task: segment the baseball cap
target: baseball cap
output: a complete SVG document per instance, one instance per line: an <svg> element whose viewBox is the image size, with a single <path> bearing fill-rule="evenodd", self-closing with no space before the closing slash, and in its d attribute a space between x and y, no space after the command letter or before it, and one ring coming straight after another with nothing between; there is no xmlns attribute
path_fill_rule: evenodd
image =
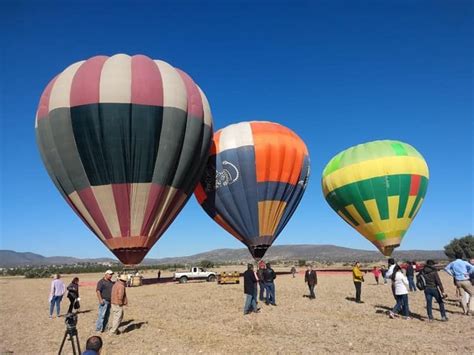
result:
<svg viewBox="0 0 474 355"><path fill-rule="evenodd" d="M113 271L109 269L109 270L106 271L105 274L111 274L111 275L115 273Z"/></svg>

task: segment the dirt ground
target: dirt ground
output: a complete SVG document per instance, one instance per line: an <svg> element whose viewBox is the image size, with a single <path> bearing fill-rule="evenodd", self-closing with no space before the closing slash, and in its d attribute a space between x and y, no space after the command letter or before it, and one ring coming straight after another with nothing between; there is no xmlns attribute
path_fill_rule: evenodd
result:
<svg viewBox="0 0 474 355"><path fill-rule="evenodd" d="M104 347L103 354L226 353L292 353L474 353L474 318L462 315L461 310L454 299L455 289L447 275L441 271L441 276L449 296L446 303L449 322L427 322L423 292L409 293L409 305L414 318L410 320L389 319L385 312L394 305L389 285L376 285L373 276L368 274L362 290L363 305L353 302L354 288L350 274L319 274L319 283L316 290L316 300L306 299L307 290L302 272L294 278L289 275L279 275L276 280L276 307L261 304L261 313L243 316L243 285L221 285L205 282L191 282L186 284L168 283L151 284L127 289L129 304L126 308L120 335L112 336L103 333ZM48 319L48 295L51 279L0 278L0 353L31 354L57 354L65 329L64 317ZM77 325L82 351L87 337L94 335L97 307L94 284L102 276L97 274L79 275L80 281L81 311ZM68 299L62 301L62 313L67 310ZM157 277L155 272L144 273L145 278ZM438 308L435 302L434 317L440 319ZM73 275L64 275L64 282L69 283ZM66 342L67 353L72 353L71 344ZM162 277L170 276L164 271Z"/></svg>

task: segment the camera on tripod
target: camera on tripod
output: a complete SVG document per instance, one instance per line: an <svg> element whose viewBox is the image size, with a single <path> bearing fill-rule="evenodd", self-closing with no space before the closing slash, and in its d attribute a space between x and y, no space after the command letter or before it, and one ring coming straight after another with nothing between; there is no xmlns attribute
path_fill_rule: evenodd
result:
<svg viewBox="0 0 474 355"><path fill-rule="evenodd" d="M65 322L68 329L76 328L78 317L76 313L74 312L70 313L68 313L65 317Z"/></svg>
<svg viewBox="0 0 474 355"><path fill-rule="evenodd" d="M81 352L79 340L78 333L76 326L77 326L78 319L77 310L75 313L74 309L78 309L74 307L72 312L68 313L65 317L66 330L63 337L58 354L62 354L62 351L66 340L70 341L74 355L79 355ZM79 302L79 298L75 300L75 304Z"/></svg>

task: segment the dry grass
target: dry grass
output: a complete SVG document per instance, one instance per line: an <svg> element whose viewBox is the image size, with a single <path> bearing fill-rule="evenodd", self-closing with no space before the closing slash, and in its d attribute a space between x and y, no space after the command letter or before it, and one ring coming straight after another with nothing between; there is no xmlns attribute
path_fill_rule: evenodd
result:
<svg viewBox="0 0 474 355"><path fill-rule="evenodd" d="M127 289L130 304L125 310L123 334L116 336L103 335L105 354L211 353L374 353L400 352L420 353L472 353L474 347L473 318L461 315L460 309L452 300L447 302L449 322L427 322L423 292L417 292L409 296L411 310L419 319L405 320L388 318L385 311L394 304L389 286L376 286L371 274L367 276L362 292L363 304L357 304L345 298L354 296L354 288L350 275L320 275L316 301L301 297L308 292L301 276L281 275L276 279L277 307L262 305L262 313L243 316L242 311L244 298L242 285L218 285L214 283L198 282L185 284L165 283ZM0 323L1 353L10 352L17 354L56 354L65 329L63 318L49 320L47 299L50 281L45 279L31 280L16 278L1 278L0 283ZM82 306L78 324L79 336L83 347L88 336L93 335L97 312L97 304L94 286L82 286L80 290ZM441 275L451 300L454 294L454 288L449 278L442 272ZM100 275L79 275L81 282L90 285L99 279ZM63 313L69 303L67 299L62 302ZM434 316L440 318L435 302ZM144 276L155 277L155 272ZM69 282L71 277L67 275L65 281ZM68 353L72 349L67 342Z"/></svg>

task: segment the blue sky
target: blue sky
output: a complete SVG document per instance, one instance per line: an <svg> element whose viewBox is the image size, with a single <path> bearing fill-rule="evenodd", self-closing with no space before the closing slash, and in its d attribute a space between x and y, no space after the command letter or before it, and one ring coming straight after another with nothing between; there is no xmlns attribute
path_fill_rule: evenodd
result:
<svg viewBox="0 0 474 355"><path fill-rule="evenodd" d="M330 244L372 250L376 249L332 211L323 198L320 185L321 172L331 157L350 146L377 139L397 139L412 144L423 154L430 168L430 182L425 202L405 238L401 249L439 249L453 238L473 233L473 6L471 1L412 1L287 1L198 1L122 1L2 1L0 6L1 46L1 249L36 252L47 256L64 255L95 257L112 255L82 223L56 191L41 162L34 137L34 119L39 96L50 79L72 63L99 54L143 54L166 61L190 74L209 98L216 130L238 121L267 120L278 122L294 130L306 143L311 154L312 174L307 191L297 211L275 244ZM149 257L187 255L216 248L243 246L213 222L192 197L177 219L149 253Z"/></svg>

